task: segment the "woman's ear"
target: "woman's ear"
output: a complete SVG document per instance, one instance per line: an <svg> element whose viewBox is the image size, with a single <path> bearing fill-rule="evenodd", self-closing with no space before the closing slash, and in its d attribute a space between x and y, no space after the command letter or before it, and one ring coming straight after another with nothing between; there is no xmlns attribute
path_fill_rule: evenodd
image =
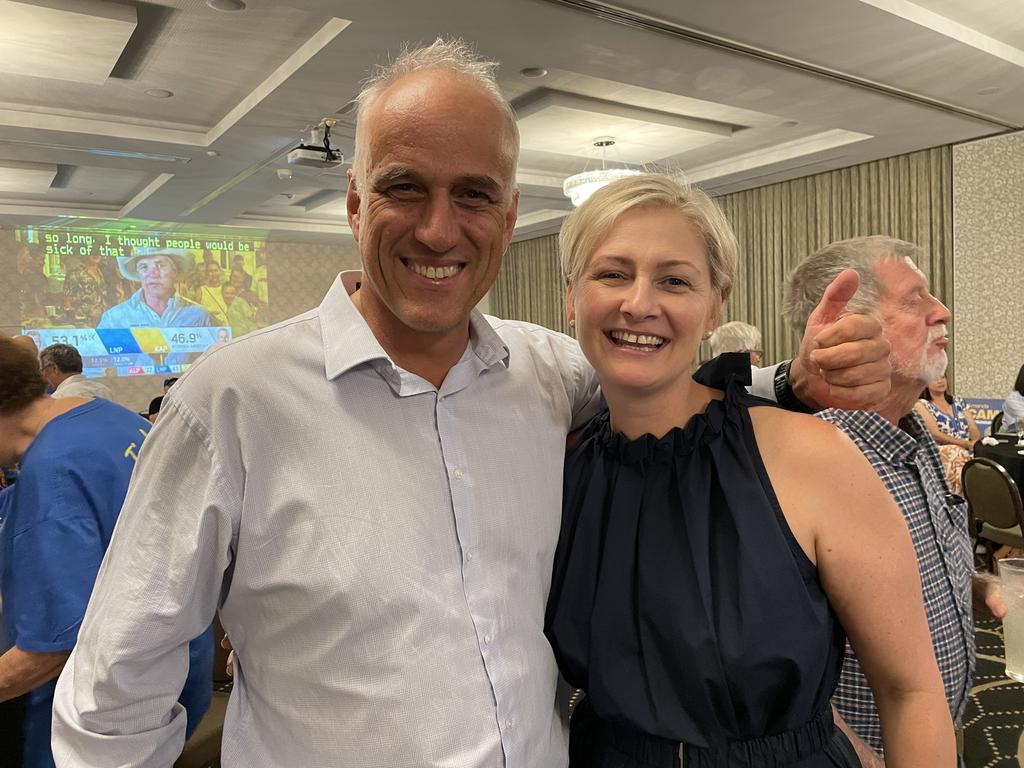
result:
<svg viewBox="0 0 1024 768"><path fill-rule="evenodd" d="M709 314L708 321L705 330L705 339L709 338L712 333L719 325L723 303L722 299L716 295L713 305Z"/></svg>
<svg viewBox="0 0 1024 768"><path fill-rule="evenodd" d="M574 289L572 283L567 283L566 290L565 305L566 303L566 314L569 326L574 329L576 320L575 316Z"/></svg>

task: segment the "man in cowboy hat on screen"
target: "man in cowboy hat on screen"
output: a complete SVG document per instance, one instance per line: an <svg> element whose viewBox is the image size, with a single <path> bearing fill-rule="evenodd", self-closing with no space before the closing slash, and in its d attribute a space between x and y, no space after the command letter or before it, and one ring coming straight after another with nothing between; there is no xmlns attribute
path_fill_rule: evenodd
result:
<svg viewBox="0 0 1024 768"><path fill-rule="evenodd" d="M176 281L193 268L193 259L185 249L140 248L130 257L118 257L118 264L121 274L127 279L141 283L141 287L126 300L104 312L97 327L103 328L213 326L209 313L200 305L176 294Z"/></svg>

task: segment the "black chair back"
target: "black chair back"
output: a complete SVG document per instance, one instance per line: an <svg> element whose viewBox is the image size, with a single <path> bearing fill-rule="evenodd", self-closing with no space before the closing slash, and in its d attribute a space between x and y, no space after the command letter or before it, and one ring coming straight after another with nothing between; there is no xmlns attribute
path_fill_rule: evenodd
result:
<svg viewBox="0 0 1024 768"><path fill-rule="evenodd" d="M1004 467L992 460L985 458L973 458L964 465L961 476L962 488L974 518L995 528L1010 529L1016 526L1024 526L1024 507L1018 487Z"/></svg>
<svg viewBox="0 0 1024 768"><path fill-rule="evenodd" d="M997 434L1001 432L1003 417L1004 415L1002 410L993 417L991 424L990 434Z"/></svg>

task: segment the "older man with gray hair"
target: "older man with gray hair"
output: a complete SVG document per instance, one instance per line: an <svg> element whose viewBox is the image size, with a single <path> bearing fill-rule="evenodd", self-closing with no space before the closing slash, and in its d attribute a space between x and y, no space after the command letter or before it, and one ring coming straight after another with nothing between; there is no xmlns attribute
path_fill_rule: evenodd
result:
<svg viewBox="0 0 1024 768"><path fill-rule="evenodd" d="M750 356L752 366L761 366L763 353L761 333L757 327L741 321L731 321L721 325L713 331L709 341L713 358L725 352L747 352Z"/></svg>
<svg viewBox="0 0 1024 768"><path fill-rule="evenodd" d="M94 378L88 378L83 375L83 358L76 348L68 344L58 343L47 346L39 354L40 365L43 377L47 384L53 388L52 397L56 398L77 397L100 397L109 400L113 399L111 391L106 385Z"/></svg>
<svg viewBox="0 0 1024 768"><path fill-rule="evenodd" d="M845 269L855 269L860 277L860 288L846 306L849 311L876 314L891 346L891 393L867 411L826 410L817 415L844 430L870 461L903 512L915 547L929 627L952 718L959 723L970 690L975 658L972 602L998 617L1006 613L992 578L974 573L966 503L949 491L936 446L913 407L923 386L941 376L947 364L949 310L929 291L928 280L916 265L926 256L919 246L883 235L837 241L810 255L795 268L786 282L784 313L794 329L800 334L831 281ZM852 739L865 768L883 765L878 754L882 747L879 719L873 695L857 659L848 644L842 675L833 703L856 737Z"/></svg>

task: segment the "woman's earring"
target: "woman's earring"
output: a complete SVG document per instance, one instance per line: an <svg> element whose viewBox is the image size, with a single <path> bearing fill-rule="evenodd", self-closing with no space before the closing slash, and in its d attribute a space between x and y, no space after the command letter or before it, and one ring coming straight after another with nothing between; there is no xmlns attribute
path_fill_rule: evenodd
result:
<svg viewBox="0 0 1024 768"><path fill-rule="evenodd" d="M703 334L703 340L705 341L709 340L713 333L710 329Z"/></svg>

